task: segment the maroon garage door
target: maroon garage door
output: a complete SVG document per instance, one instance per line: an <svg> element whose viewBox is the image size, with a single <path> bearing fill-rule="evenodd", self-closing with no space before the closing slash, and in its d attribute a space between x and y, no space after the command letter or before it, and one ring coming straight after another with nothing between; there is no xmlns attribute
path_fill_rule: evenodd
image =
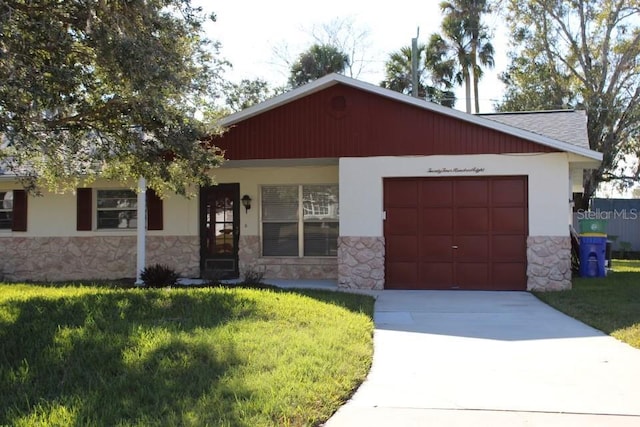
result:
<svg viewBox="0 0 640 427"><path fill-rule="evenodd" d="M526 239L528 232L527 178L523 176L509 177L411 178L390 178L384 180L384 207L386 215L384 230L386 244L385 287L389 289L458 289L491 290L526 290Z"/></svg>

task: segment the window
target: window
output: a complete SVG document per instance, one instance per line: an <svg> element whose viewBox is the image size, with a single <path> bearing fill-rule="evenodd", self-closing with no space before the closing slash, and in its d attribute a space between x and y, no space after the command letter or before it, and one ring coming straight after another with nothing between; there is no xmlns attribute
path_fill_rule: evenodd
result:
<svg viewBox="0 0 640 427"><path fill-rule="evenodd" d="M97 229L136 229L137 225L137 195L133 190L97 190Z"/></svg>
<svg viewBox="0 0 640 427"><path fill-rule="evenodd" d="M0 191L0 229L11 230L13 221L13 191Z"/></svg>
<svg viewBox="0 0 640 427"><path fill-rule="evenodd" d="M267 256L337 256L337 240L339 232L339 208L338 185L289 185L285 186L262 186L262 255Z"/></svg>
<svg viewBox="0 0 640 427"><path fill-rule="evenodd" d="M130 190L96 190L92 188L76 188L76 230L81 231L91 231L95 229L107 230L111 229L132 230L137 228L137 193ZM163 202L153 189L148 188L146 192L146 209L147 230L163 230Z"/></svg>

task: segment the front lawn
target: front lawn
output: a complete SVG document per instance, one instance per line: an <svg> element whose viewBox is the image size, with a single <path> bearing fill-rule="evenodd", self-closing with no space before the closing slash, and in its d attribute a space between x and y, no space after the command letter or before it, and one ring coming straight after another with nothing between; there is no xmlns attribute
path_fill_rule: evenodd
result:
<svg viewBox="0 0 640 427"><path fill-rule="evenodd" d="M557 309L635 347L640 349L640 260L613 260L612 265L614 271L609 273L606 278L573 278L573 290L560 292L534 293L537 297Z"/></svg>
<svg viewBox="0 0 640 427"><path fill-rule="evenodd" d="M372 360L373 299L369 296L317 291L293 292L263 290L214 288L153 290L131 289L110 289L90 286L48 287L0 283L0 425L25 426L108 426L307 426L317 425L330 417L365 378Z"/></svg>

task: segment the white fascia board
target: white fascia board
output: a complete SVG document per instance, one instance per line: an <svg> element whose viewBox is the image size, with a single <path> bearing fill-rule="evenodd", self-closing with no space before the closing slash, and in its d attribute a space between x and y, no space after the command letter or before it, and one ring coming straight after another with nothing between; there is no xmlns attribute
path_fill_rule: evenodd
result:
<svg viewBox="0 0 640 427"><path fill-rule="evenodd" d="M581 147L511 126L420 99L341 75L333 73L323 77L310 83L228 116L220 121L220 125L224 127L231 126L239 122L329 87L340 83L404 103L463 121L494 130L566 152L573 153L598 162L602 161L603 157L602 153Z"/></svg>

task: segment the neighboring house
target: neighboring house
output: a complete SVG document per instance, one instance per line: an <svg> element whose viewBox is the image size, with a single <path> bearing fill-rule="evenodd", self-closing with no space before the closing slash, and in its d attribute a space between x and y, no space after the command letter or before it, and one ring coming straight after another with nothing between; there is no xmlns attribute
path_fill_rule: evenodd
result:
<svg viewBox="0 0 640 427"><path fill-rule="evenodd" d="M250 269L264 270L266 278L299 279L336 279L340 287L376 289L452 289L549 290L571 288L569 223L571 193L579 191L580 181L571 182L583 169L597 167L602 157L586 145L586 118L580 125L584 132L577 141L544 132L566 118L575 119L581 112L544 114L538 133L486 117L470 115L352 79L333 74L223 119L227 132L215 141L229 161L214 173L219 185L202 189L196 200L175 196L162 200L148 192L147 265L163 261L191 278L227 272L231 277ZM13 211L0 210L0 215L11 216L12 230L0 231L0 269L9 280L135 277L135 196L119 184L99 182L72 195L52 195L28 199L9 176L0 180L0 192L11 192Z"/></svg>
<svg viewBox="0 0 640 427"><path fill-rule="evenodd" d="M627 252L631 251L636 252L640 252L640 199L596 198L592 198L590 202L590 211L578 210L574 215L574 225L577 230L580 230L579 223L580 220L604 220L606 225L605 231L612 242L612 249L616 251L623 250Z"/></svg>

